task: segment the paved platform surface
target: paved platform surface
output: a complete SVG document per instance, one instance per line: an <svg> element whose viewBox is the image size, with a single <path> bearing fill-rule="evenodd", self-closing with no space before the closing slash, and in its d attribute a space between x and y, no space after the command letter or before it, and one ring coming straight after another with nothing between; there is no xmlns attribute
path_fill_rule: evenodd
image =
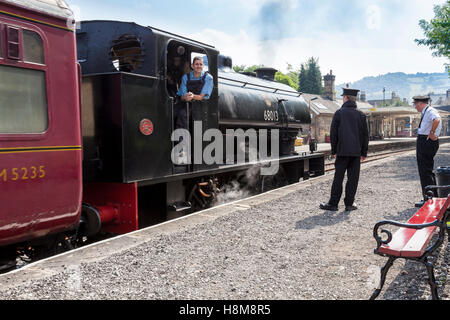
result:
<svg viewBox="0 0 450 320"><path fill-rule="evenodd" d="M405 221L415 212L414 204L421 196L414 151L405 154L370 163L363 164L357 198L359 210L351 212L340 211L336 213L319 210L318 203L327 200L333 175L329 174L253 197L207 210L185 217L72 251L60 256L41 261L0 277L0 299L368 299L377 281L377 272L386 260L373 254L376 243L372 236L372 228L379 220L390 219ZM385 289L379 299L428 299L430 294L425 271L409 262L398 262L390 272ZM445 242L436 259L439 290L444 299L449 299L449 289L446 285L449 268L450 254ZM436 166L450 166L450 145L443 143L436 158Z"/></svg>

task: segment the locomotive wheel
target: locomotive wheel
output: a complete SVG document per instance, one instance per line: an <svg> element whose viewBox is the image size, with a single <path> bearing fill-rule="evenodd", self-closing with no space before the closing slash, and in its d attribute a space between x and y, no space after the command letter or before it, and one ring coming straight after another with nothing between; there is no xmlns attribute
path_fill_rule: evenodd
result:
<svg viewBox="0 0 450 320"><path fill-rule="evenodd" d="M6 272L13 270L16 268L16 264L17 264L16 260L9 260L7 261L0 261L0 274Z"/></svg>
<svg viewBox="0 0 450 320"><path fill-rule="evenodd" d="M81 231L82 235L87 236L91 236L96 234L100 231L101 227L101 218L99 213L97 209L90 205L89 204L83 203L82 208L82 212Z"/></svg>
<svg viewBox="0 0 450 320"><path fill-rule="evenodd" d="M200 210L206 209L212 207L216 203L217 197L217 192L219 191L217 187L217 179L212 178L208 181L204 181L196 183L193 187L188 197L188 202L192 203L192 207L195 211Z"/></svg>
<svg viewBox="0 0 450 320"><path fill-rule="evenodd" d="M12 270L16 268L16 251L14 247L7 247L0 252L0 273L7 272Z"/></svg>

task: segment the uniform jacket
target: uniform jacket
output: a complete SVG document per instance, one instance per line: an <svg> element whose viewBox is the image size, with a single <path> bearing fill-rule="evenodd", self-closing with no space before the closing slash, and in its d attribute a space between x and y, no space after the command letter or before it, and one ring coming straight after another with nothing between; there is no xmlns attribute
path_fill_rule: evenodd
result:
<svg viewBox="0 0 450 320"><path fill-rule="evenodd" d="M331 126L330 135L332 155L344 156L367 157L369 140L367 123L366 121L366 117L357 107L356 103L348 100L334 115Z"/></svg>

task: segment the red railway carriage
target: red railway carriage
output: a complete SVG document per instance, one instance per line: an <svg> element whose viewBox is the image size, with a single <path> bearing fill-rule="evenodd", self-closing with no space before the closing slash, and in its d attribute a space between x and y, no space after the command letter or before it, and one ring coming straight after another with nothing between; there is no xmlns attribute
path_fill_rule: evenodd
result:
<svg viewBox="0 0 450 320"><path fill-rule="evenodd" d="M68 6L62 0L0 0L0 204L0 247L77 228L80 219L82 190L82 149L81 145L79 68L76 57L76 43L74 31L67 26L71 13Z"/></svg>

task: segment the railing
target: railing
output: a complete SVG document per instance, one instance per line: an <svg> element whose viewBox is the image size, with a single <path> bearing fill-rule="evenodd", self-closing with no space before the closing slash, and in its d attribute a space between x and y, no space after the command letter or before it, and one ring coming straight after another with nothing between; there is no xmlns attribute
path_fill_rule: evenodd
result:
<svg viewBox="0 0 450 320"><path fill-rule="evenodd" d="M298 98L299 97L304 93L300 92L292 91L281 89L279 89L267 86L251 83L239 80L231 79L219 76L218 78L222 80L224 80L238 83L243 84L241 87L242 88L246 87L248 85L266 89L274 90L273 93L282 92L290 93L291 94L296 94Z"/></svg>

